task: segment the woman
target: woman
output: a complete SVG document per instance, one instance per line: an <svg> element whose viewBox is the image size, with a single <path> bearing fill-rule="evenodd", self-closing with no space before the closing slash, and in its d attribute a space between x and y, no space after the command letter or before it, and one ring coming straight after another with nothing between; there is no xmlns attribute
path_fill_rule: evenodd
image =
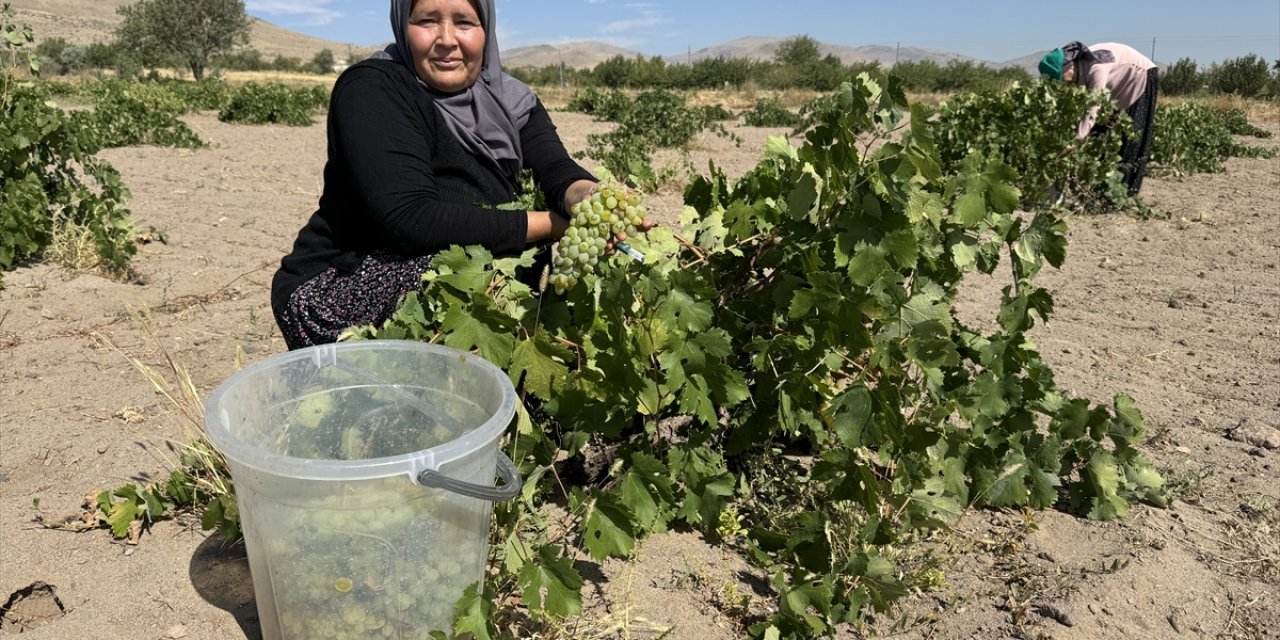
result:
<svg viewBox="0 0 1280 640"><path fill-rule="evenodd" d="M564 234L570 205L590 197L596 179L569 157L544 107L528 87L502 72L496 38L494 0L392 0L390 16L396 43L377 55L344 71L333 89L328 119L328 157L320 203L273 279L272 307L289 349L335 341L346 327L385 322L405 294L418 288L434 254L452 245L482 245L499 256L521 254L528 246L548 246ZM553 211L505 211L495 207L517 199L520 171L529 168Z"/></svg>
<svg viewBox="0 0 1280 640"><path fill-rule="evenodd" d="M1045 55L1039 65L1041 75L1048 78L1082 85L1092 90L1104 90L1116 104L1130 116L1136 135L1128 137L1121 150L1122 168L1129 195L1134 196L1139 193L1150 157L1158 89L1158 72L1156 64L1131 47L1117 43L1102 43L1087 47L1079 42L1072 42ZM1077 139L1085 138L1095 128L1098 110L1095 106L1079 125Z"/></svg>

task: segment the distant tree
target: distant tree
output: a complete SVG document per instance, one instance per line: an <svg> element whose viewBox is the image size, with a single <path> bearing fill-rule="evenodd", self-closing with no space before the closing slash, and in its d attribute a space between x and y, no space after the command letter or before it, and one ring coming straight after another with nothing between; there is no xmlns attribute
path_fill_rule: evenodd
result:
<svg viewBox="0 0 1280 640"><path fill-rule="evenodd" d="M918 92L932 92L943 69L933 60L921 60L919 61L907 61L899 62L889 69L891 74L902 79L904 87L907 91Z"/></svg>
<svg viewBox="0 0 1280 640"><path fill-rule="evenodd" d="M849 74L840 59L833 55L828 55L818 60L814 61L802 66L801 76L804 81L800 83L801 87L823 92L829 92L838 89L841 83L849 80Z"/></svg>
<svg viewBox="0 0 1280 640"><path fill-rule="evenodd" d="M782 65L799 67L820 61L821 57L819 43L808 35L804 35L782 41L775 52L774 60Z"/></svg>
<svg viewBox="0 0 1280 640"><path fill-rule="evenodd" d="M1160 91L1169 95L1189 95L1201 91L1204 87L1204 79L1195 61L1188 57L1184 57L1168 67L1160 76Z"/></svg>
<svg viewBox="0 0 1280 640"><path fill-rule="evenodd" d="M287 72L295 72L302 71L303 63L299 58L293 57L289 57L282 55L277 55L270 66L273 70Z"/></svg>
<svg viewBox="0 0 1280 640"><path fill-rule="evenodd" d="M324 49L314 55L309 65L313 73L323 75L332 73L336 62L335 56L331 50Z"/></svg>
<svg viewBox="0 0 1280 640"><path fill-rule="evenodd" d="M138 0L134 5L119 7L118 12L125 18L116 31L117 41L146 65L154 65L167 58L177 59L191 71L196 82L202 80L210 59L218 54L227 53L248 42L250 23L242 0Z"/></svg>
<svg viewBox="0 0 1280 640"><path fill-rule="evenodd" d="M1259 96L1267 85L1271 75L1266 60L1254 54L1249 55L1212 65L1208 73L1210 88L1216 93L1229 93L1247 97Z"/></svg>
<svg viewBox="0 0 1280 640"><path fill-rule="evenodd" d="M85 48L71 44L62 37L47 38L39 43L34 51L40 60L42 71L51 71L59 76L80 71L86 66L87 53Z"/></svg>
<svg viewBox="0 0 1280 640"><path fill-rule="evenodd" d="M719 89L727 86L740 87L752 77L754 63L746 58L734 58L716 57L714 58L703 58L692 63L690 70L690 80L693 86L701 88Z"/></svg>
<svg viewBox="0 0 1280 640"><path fill-rule="evenodd" d="M1008 66L997 70L993 73L1002 86L1007 87L1011 86L1014 82L1026 84L1033 81L1033 78L1027 70L1019 66Z"/></svg>
<svg viewBox="0 0 1280 640"><path fill-rule="evenodd" d="M253 48L245 48L217 56L210 63L218 68L242 71L261 71L268 68L268 63L264 60L261 52Z"/></svg>
<svg viewBox="0 0 1280 640"><path fill-rule="evenodd" d="M65 38L59 37L53 37L42 40L35 48L35 53L41 57L48 60L56 60L63 50L71 45Z"/></svg>
<svg viewBox="0 0 1280 640"><path fill-rule="evenodd" d="M592 71L592 76L595 82L604 88L621 88L626 85L632 65L630 61L623 55L616 55L597 64Z"/></svg>
<svg viewBox="0 0 1280 640"><path fill-rule="evenodd" d="M671 88L677 80L669 70L664 59L659 56L654 56L647 58L638 54L634 59L627 78L627 85L634 88Z"/></svg>
<svg viewBox="0 0 1280 640"><path fill-rule="evenodd" d="M95 69L114 69L121 54L120 49L116 43L93 43L86 48L85 63L88 68Z"/></svg>

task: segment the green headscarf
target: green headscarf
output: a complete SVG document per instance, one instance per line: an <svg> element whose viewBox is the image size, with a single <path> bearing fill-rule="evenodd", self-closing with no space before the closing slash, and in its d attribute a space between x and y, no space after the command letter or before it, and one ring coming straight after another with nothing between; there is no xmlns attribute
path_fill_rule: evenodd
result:
<svg viewBox="0 0 1280 640"><path fill-rule="evenodd" d="M1038 68L1041 76L1054 80L1062 80L1065 61L1065 56L1063 48L1057 48L1044 55L1039 63Z"/></svg>

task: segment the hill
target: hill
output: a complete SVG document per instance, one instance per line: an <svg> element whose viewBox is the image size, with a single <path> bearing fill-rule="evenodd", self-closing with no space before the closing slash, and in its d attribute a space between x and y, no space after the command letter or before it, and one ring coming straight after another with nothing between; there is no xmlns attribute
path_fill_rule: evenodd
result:
<svg viewBox="0 0 1280 640"><path fill-rule="evenodd" d="M998 65L1001 67L1020 67L1029 72L1033 78L1039 76L1038 66L1039 62L1047 51L1047 50L1026 55L1021 57L1006 61Z"/></svg>
<svg viewBox="0 0 1280 640"><path fill-rule="evenodd" d="M548 44L514 48L502 51L502 63L504 67L511 68L523 67L540 68L558 65L563 62L567 68L580 69L589 69L608 59L620 55L631 59L641 53L599 42L589 41L552 45Z"/></svg>
<svg viewBox="0 0 1280 640"><path fill-rule="evenodd" d="M15 11L17 22L29 24L33 28L37 41L60 37L73 44L82 45L110 41L122 18L117 12L118 7L132 5L132 0L7 0ZM303 35L252 17L252 22L249 46L261 52L266 60L281 56L308 60L327 48L340 60L352 56L359 60L373 51L374 47L324 40Z"/></svg>

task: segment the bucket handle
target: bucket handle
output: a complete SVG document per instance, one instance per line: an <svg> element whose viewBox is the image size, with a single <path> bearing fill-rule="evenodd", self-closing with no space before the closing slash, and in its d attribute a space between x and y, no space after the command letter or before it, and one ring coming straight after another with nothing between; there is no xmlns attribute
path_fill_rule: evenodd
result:
<svg viewBox="0 0 1280 640"><path fill-rule="evenodd" d="M497 486L489 486L471 483L449 477L434 469L424 469L417 477L418 484L425 487L443 489L464 496L491 501L508 501L520 493L523 483L518 470L512 460L501 450L497 450L497 474L504 484Z"/></svg>

